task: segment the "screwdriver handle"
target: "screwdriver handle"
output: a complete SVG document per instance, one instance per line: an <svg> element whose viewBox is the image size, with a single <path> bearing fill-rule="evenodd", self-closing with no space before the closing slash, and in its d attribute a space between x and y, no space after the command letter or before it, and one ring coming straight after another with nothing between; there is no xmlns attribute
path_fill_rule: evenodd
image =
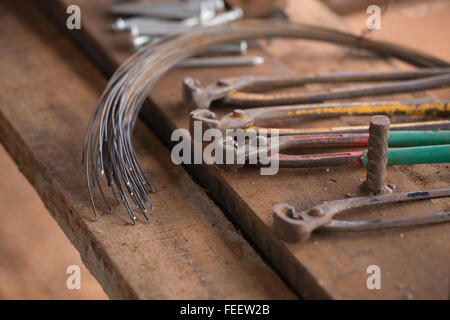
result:
<svg viewBox="0 0 450 320"><path fill-rule="evenodd" d="M387 165L389 166L393 165L412 164L435 163L445 163L450 162L450 144L448 145L422 146L423 147L394 148L390 148L388 151L388 161ZM363 166L367 166L367 150L364 150L360 159Z"/></svg>
<svg viewBox="0 0 450 320"><path fill-rule="evenodd" d="M425 131L391 131L389 137L389 147L409 147L422 146L439 145L443 145L450 144L450 130L429 130Z"/></svg>

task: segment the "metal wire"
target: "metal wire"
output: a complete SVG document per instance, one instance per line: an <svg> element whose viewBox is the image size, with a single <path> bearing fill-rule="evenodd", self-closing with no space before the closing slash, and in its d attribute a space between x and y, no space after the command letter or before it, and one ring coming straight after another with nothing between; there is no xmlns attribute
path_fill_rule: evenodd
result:
<svg viewBox="0 0 450 320"><path fill-rule="evenodd" d="M119 203L123 203L133 223L136 221L135 210L139 210L148 222L147 207L154 208L149 195L154 190L140 165L131 142L132 132L141 107L155 82L166 72L181 61L211 49L215 45L232 41L279 37L288 38L297 38L321 41L365 49L380 55L394 57L419 67L450 67L447 62L424 54L389 43L384 43L362 38L354 35L326 28L282 21L254 20L245 20L226 25L192 28L189 33L172 34L159 39L144 47L129 58L124 64L120 66L111 78L100 98L89 122L83 146L83 160L90 199L96 219L98 215L93 196L93 187L97 186L108 210L112 210L102 189L99 176L104 175L113 195Z"/></svg>

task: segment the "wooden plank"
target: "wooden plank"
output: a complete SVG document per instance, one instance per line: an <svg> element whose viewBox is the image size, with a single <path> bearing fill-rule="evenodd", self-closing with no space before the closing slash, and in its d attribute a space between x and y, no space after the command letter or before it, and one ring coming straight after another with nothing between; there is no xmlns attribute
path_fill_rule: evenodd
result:
<svg viewBox="0 0 450 320"><path fill-rule="evenodd" d="M158 183L158 190L153 197L159 206L152 213L152 221L149 226L141 221L133 228L119 206L112 214L103 214L97 223L93 217L80 164L81 145L87 122L98 97L106 83L102 75L32 2L11 1L2 1L0 24L3 34L0 40L0 59L2 73L0 99L0 140L42 198L49 211L78 250L84 262L111 298L175 299L295 299L295 295L263 261L206 195L191 179L183 169L171 164L169 152L141 122L137 123L135 145L145 171Z"/></svg>
<svg viewBox="0 0 450 320"><path fill-rule="evenodd" d="M279 202L287 202L301 209L323 201L341 198L348 193L356 194L365 174L364 170L351 168L327 169L281 170L278 175L269 177L260 176L258 170L244 169L236 173L222 172L212 167L200 166L186 167L197 180L207 188L211 197L225 209L229 216L247 235L297 291L306 298L391 298L402 299L407 297L444 299L448 297L449 269L450 224L418 228L372 232L348 235L316 235L306 244L287 244L274 237L271 230L272 220L272 206ZM188 75L207 83L222 77L250 74L284 74L294 71L301 72L362 69L390 69L392 65L383 60L357 54L348 50L328 45L299 41L292 42L272 41L264 50L252 49L252 53L264 55L267 63L261 67L244 69L174 70L162 78L150 95L151 104L144 107L143 114L146 120L167 143L173 129L180 127L186 128L188 123L188 112L181 102L181 80ZM103 0L93 3L83 0L73 2L80 6L84 15L82 31L77 33L70 32L90 53L92 58L102 63L105 72L110 74L129 54L126 48L126 35L120 36L106 32L108 26L114 19L105 13L110 0ZM442 187L450 184L448 165L420 165L388 169L389 180L395 183L398 191L416 190L425 187ZM358 218L368 218L418 215L449 207L448 201L437 200L385 208L381 212L372 210L359 214ZM344 29L346 28L340 20L322 5L313 0L296 1L295 18ZM373 264L381 266L383 290L368 290L366 286L367 275L366 268ZM64 22L64 9L70 2L66 0L44 1L56 17ZM338 120L321 122L326 125L367 123L367 118L343 118ZM395 96L399 98L423 97L423 94ZM274 54L282 59L284 64L273 58ZM356 218L353 212L345 216Z"/></svg>

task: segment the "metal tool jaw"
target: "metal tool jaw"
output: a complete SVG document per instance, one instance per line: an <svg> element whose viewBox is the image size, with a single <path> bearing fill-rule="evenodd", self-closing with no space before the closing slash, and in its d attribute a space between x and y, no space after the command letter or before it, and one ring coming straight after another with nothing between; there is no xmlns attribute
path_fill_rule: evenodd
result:
<svg viewBox="0 0 450 320"><path fill-rule="evenodd" d="M203 144L203 133L210 129L220 129L220 122L216 118L216 114L208 109L198 109L190 112L190 124L189 129L193 143L198 143ZM236 159L238 150L234 143L229 143L225 134L224 134L222 139L219 141L215 141L215 142L223 156L228 152L232 152L234 159ZM242 167L242 165L239 166L235 164L223 165L218 165L215 159L205 159L207 163L216 165L216 167L223 169L227 171L235 171ZM196 132L196 130L201 130L201 134L199 136Z"/></svg>
<svg viewBox="0 0 450 320"><path fill-rule="evenodd" d="M182 94L184 103L190 111L198 109L209 109L213 101L222 99L230 94L234 90L236 90L252 82L252 78L248 78L244 77L240 78L228 78L220 79L204 88L202 88L199 80L196 80L190 77L186 77L183 82Z"/></svg>
<svg viewBox="0 0 450 320"><path fill-rule="evenodd" d="M326 204L322 204L305 211L298 212L291 206L285 203L283 204L278 204L274 206L274 223L273 227L276 235L285 241L290 242L303 242L307 241L314 230L330 222L334 215L336 215L342 209L339 207Z"/></svg>
<svg viewBox="0 0 450 320"><path fill-rule="evenodd" d="M235 131L228 131L228 129L240 129L251 125L251 119L241 114L237 111L231 113L218 121L215 113L207 109L198 109L190 112L190 133L193 141L198 140L200 136L195 132L200 129L202 133L209 129L216 129L220 130L223 138L215 142L217 147L216 152L221 152L224 156L224 160L226 154L231 152L235 159L242 159L246 163L233 163L221 164L214 161L216 166L227 171L235 171L245 165L253 156L257 159L260 154L268 155L274 150L278 151L280 145L278 142L272 143L270 139L258 135L256 131L250 132L242 131L245 140L240 141L241 145L237 141L233 140ZM202 143L204 141L195 141Z"/></svg>
<svg viewBox="0 0 450 320"><path fill-rule="evenodd" d="M320 204L308 209L298 212L291 206L285 203L281 204L276 204L273 209L274 224L273 227L274 233L281 239L288 242L304 242L309 239L313 231L318 230L336 232L363 231L400 227L414 226L428 224L446 222L450 221L450 212L445 212L412 217L404 217L391 219L375 220L345 221L332 219L338 214L350 209L367 207L390 203L408 202L429 199L446 197L450 197L450 188L400 193L386 194L377 196L359 197L343 199Z"/></svg>
<svg viewBox="0 0 450 320"><path fill-rule="evenodd" d="M217 118L216 113L208 109L197 109L190 112L190 123L191 135L193 131L193 125L195 121L201 121L203 130L206 130L210 128L214 128L222 130L225 134L226 129L245 129L250 127L253 123L253 116L247 112L243 110L237 109L221 118L219 121Z"/></svg>
<svg viewBox="0 0 450 320"><path fill-rule="evenodd" d="M192 137L197 136L193 133L195 133L195 122L197 122L201 123L201 127L202 131L203 132L211 128L215 128L219 129L220 127L220 121L217 120L216 114L208 109L198 109L190 112L190 123L189 130L191 134Z"/></svg>

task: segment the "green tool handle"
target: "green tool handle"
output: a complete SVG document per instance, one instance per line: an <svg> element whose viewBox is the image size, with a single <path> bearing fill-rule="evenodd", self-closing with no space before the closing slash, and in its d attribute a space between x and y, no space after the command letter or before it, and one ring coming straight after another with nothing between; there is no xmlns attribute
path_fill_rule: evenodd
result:
<svg viewBox="0 0 450 320"><path fill-rule="evenodd" d="M420 146L441 145L450 144L450 130L436 130L434 131L391 131L389 135L389 147L409 147Z"/></svg>
<svg viewBox="0 0 450 320"><path fill-rule="evenodd" d="M443 145L427 146L419 147L397 148L390 148L387 155L388 161L387 165L415 164L432 163L443 163L450 162L450 144L448 145ZM367 150L365 150L360 158L363 166L367 166L368 159L367 158Z"/></svg>

